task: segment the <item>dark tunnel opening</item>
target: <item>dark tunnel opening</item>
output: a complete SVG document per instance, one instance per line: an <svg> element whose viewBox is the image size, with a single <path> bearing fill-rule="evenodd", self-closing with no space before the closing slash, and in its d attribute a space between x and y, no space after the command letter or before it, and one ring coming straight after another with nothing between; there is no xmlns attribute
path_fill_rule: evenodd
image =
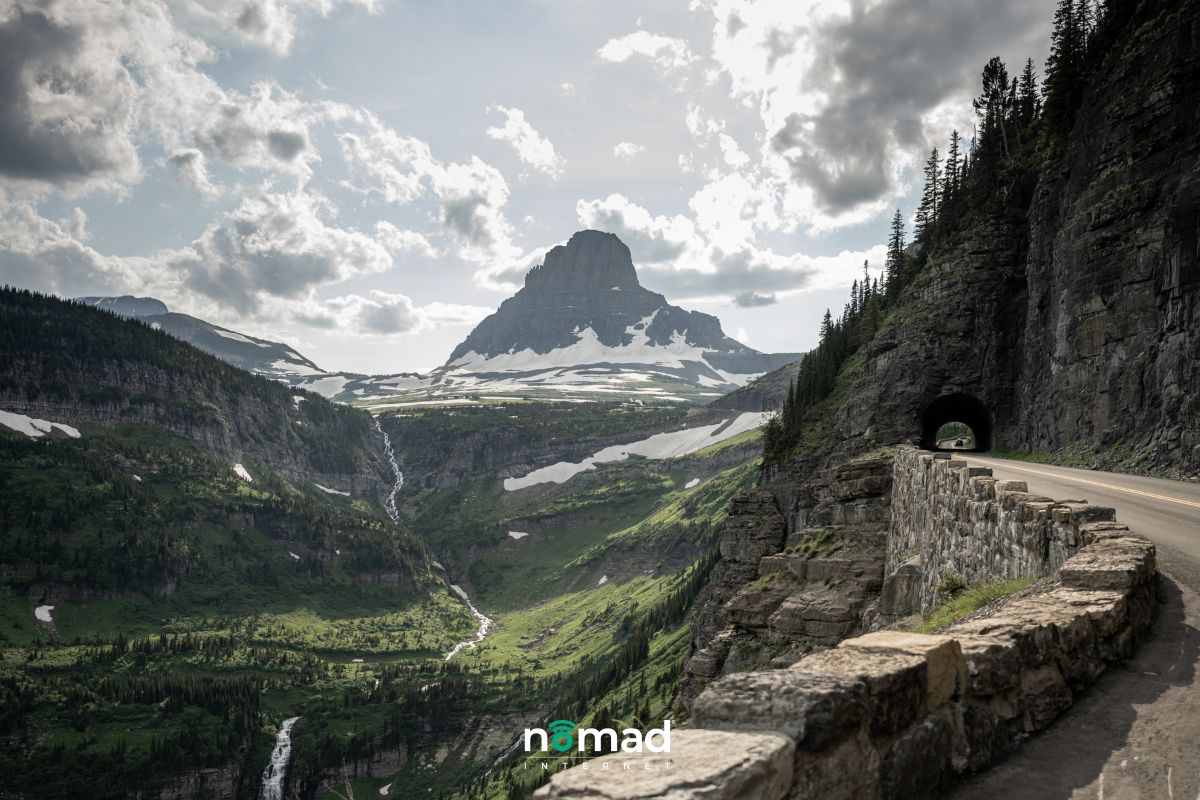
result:
<svg viewBox="0 0 1200 800"><path fill-rule="evenodd" d="M981 401L969 395L957 393L939 397L927 406L922 415L921 422L922 427L921 448L931 450L944 449L939 444L938 432L946 425L957 422L966 425L973 435L974 441L956 438L955 442L961 441L965 443L956 448L980 453L990 450L993 444L993 423L991 413Z"/></svg>

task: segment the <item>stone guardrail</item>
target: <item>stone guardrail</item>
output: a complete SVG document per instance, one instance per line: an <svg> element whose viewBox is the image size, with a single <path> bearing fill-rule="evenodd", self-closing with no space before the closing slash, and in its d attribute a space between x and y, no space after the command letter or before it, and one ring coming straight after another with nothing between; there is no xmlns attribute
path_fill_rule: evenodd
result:
<svg viewBox="0 0 1200 800"><path fill-rule="evenodd" d="M1079 528L1089 523L1115 520L1115 510L1078 500L1056 500L1030 493L1024 481L996 479L989 468L971 466L947 453L922 452L910 447L898 447L894 459L886 569L889 580L883 591L881 610L885 621L893 621L916 611L928 612L937 601L937 586L948 573L972 585L999 580L1052 574L1086 542Z"/></svg>
<svg viewBox="0 0 1200 800"><path fill-rule="evenodd" d="M836 648L810 654L789 668L727 675L713 683L695 700L691 727L675 730L669 759L657 754L600 757L557 774L534 797L621 800L646 797L726 799L737 798L835 800L939 797L960 775L985 768L1016 748L1025 737L1048 726L1111 663L1129 657L1151 622L1157 589L1154 544L1109 519L1071 523L1083 547L1060 565L1057 587L1013 597L988 615L960 622L936 636L883 630L843 641Z"/></svg>

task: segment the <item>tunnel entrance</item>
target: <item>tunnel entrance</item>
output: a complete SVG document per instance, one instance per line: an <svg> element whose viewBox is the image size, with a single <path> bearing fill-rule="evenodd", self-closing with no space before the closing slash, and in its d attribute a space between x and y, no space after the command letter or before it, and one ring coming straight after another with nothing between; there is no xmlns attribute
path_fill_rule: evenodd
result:
<svg viewBox="0 0 1200 800"><path fill-rule="evenodd" d="M921 422L922 427L921 448L930 450L955 449L982 452L990 450L993 442L993 426L991 413L981 401L969 395L958 393L938 397L923 412Z"/></svg>

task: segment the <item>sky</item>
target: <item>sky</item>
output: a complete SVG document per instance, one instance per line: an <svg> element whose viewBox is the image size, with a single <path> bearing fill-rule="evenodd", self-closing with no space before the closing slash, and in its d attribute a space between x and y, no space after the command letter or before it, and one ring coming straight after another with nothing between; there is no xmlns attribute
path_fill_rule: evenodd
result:
<svg viewBox="0 0 1200 800"><path fill-rule="evenodd" d="M641 282L673 303L719 316L728 334L763 352L797 352L813 346L824 309L841 307L866 260L877 274L890 218L897 207L911 220L918 199L920 167L932 146L944 149L953 128L970 136L980 69L999 54L1015 74L1028 56L1041 66L1049 46L1050 10L1044 0L502 0L0 0L0 282L65 296L129 294L158 297L173 308L246 333L289 343L325 369L389 374L438 367L475 324L521 286L525 272L578 229L615 232L630 247Z"/></svg>

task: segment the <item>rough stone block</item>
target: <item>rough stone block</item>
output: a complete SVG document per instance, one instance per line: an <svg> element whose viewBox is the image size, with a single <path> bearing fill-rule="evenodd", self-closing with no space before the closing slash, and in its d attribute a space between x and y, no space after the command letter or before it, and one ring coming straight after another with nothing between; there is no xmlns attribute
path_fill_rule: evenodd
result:
<svg viewBox="0 0 1200 800"><path fill-rule="evenodd" d="M1021 679L1022 705L1024 709L1024 729L1028 732L1042 730L1072 704L1072 694L1062 675L1054 665L1045 664L1022 672Z"/></svg>
<svg viewBox="0 0 1200 800"><path fill-rule="evenodd" d="M923 657L898 651L869 651L838 648L812 654L802 659L790 669L859 680L866 684L869 697L869 727L873 736L889 736L909 725L925 710L927 661Z"/></svg>
<svg viewBox="0 0 1200 800"><path fill-rule="evenodd" d="M922 579L920 555L914 555L899 565L895 571L884 579L880 600L880 613L891 621L916 612L920 605L920 587Z"/></svg>
<svg viewBox="0 0 1200 800"><path fill-rule="evenodd" d="M819 752L797 751L794 769L794 782L789 798L795 800L857 800L879 797L880 758L865 730L860 728L854 735L831 747Z"/></svg>
<svg viewBox="0 0 1200 800"><path fill-rule="evenodd" d="M693 704L692 721L697 727L727 730L758 730L769 729L783 732L795 739L800 750L809 751L824 750L847 738L864 725L867 713L867 691L863 682L840 677L786 669L729 675L710 685Z"/></svg>
<svg viewBox="0 0 1200 800"><path fill-rule="evenodd" d="M1014 703L1005 695L978 701L968 701L963 708L963 723L966 748L966 770L977 771L990 765L1013 751L1025 737L1023 721Z"/></svg>
<svg viewBox="0 0 1200 800"><path fill-rule="evenodd" d="M1151 580L1155 572L1155 547L1148 542L1128 537L1115 537L1100 540L1081 550L1065 562L1059 572L1064 586L1073 588L1097 590L1114 590L1127 593Z"/></svg>
<svg viewBox="0 0 1200 800"><path fill-rule="evenodd" d="M933 711L961 692L965 685L965 662L958 642L951 637L894 631L879 631L844 641L838 647L850 650L877 652L894 651L922 657L926 663L926 706Z"/></svg>
<svg viewBox="0 0 1200 800"><path fill-rule="evenodd" d="M549 783L533 794L540 800L580 799L609 800L639 800L650 797L674 800L701 798L708 800L742 800L746 798L780 800L788 795L793 776L794 744L789 737L776 733L752 733L698 729L673 730L670 754L639 753L601 756L554 775Z"/></svg>
<svg viewBox="0 0 1200 800"><path fill-rule="evenodd" d="M994 486L995 495L998 499L1002 498L1005 494L1014 493L1028 493L1028 487L1026 481L1012 480L997 480Z"/></svg>
<svg viewBox="0 0 1200 800"><path fill-rule="evenodd" d="M1102 521L1086 523L1078 526L1078 532L1083 545L1089 545L1096 541L1111 538L1118 538L1133 535L1128 527L1117 522Z"/></svg>
<svg viewBox="0 0 1200 800"><path fill-rule="evenodd" d="M942 797L951 777L951 756L953 748L953 726L945 714L929 717L905 733L896 741L883 763L880 788L882 800L917 800Z"/></svg>
<svg viewBox="0 0 1200 800"><path fill-rule="evenodd" d="M959 635L952 627L951 632L955 634L965 660L966 683L965 692L968 696L986 697L1002 693L1018 685L1020 680L1021 662L1017 646L1011 638L1002 636L972 635Z"/></svg>

